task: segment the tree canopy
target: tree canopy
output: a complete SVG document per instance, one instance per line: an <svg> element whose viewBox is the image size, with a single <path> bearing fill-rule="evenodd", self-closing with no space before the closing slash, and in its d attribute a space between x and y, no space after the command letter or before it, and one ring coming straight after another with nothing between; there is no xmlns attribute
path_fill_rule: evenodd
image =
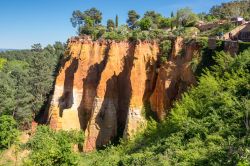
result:
<svg viewBox="0 0 250 166"><path fill-rule="evenodd" d="M107 22L107 28L110 32L111 31L115 28L115 24L113 20L112 19L108 19Z"/></svg>
<svg viewBox="0 0 250 166"><path fill-rule="evenodd" d="M78 27L78 30L81 34L80 30L82 26L86 29L89 28L95 27L99 25L101 25L100 24L102 20L102 14L99 10L95 8L90 8L92 9L85 10L84 12L78 11L80 10L73 11L72 16L70 20L74 28Z"/></svg>
<svg viewBox="0 0 250 166"><path fill-rule="evenodd" d="M31 50L25 50L9 51L0 53L0 67L1 65L0 74L1 77L0 82L0 115L13 115L18 124L20 128L29 128L31 122L38 113L45 109L44 106L53 87L54 80L57 73L57 66L61 57L64 55L65 45L57 41L53 46L49 45L43 49L41 44L37 44L33 45Z"/></svg>
<svg viewBox="0 0 250 166"><path fill-rule="evenodd" d="M128 10L128 16L127 23L129 27L133 29L134 28L136 27L136 22L139 20L140 16L141 15L137 14L138 13L134 10L130 10L129 12Z"/></svg>
<svg viewBox="0 0 250 166"><path fill-rule="evenodd" d="M224 3L223 3L220 5L213 6L210 10L210 14L220 19L230 19L234 17L244 17L246 19L250 19L250 9L249 11L250 5L250 1L248 0L237 0L239 1L235 1Z"/></svg>
<svg viewBox="0 0 250 166"><path fill-rule="evenodd" d="M195 24L198 20L198 18L196 14L192 12L193 11L189 8L182 8L184 9L179 9L177 12L176 16L176 20L179 26L187 27L188 26L194 26Z"/></svg>

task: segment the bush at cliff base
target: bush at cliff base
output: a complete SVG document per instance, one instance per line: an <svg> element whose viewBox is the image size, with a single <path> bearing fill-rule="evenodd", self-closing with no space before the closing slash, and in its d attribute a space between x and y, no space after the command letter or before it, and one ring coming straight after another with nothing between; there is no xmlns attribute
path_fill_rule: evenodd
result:
<svg viewBox="0 0 250 166"><path fill-rule="evenodd" d="M16 140L17 142L18 133L19 133L17 129L17 125L15 121L12 116L2 115L4 116L0 116L0 150L2 149L6 149L10 147Z"/></svg>
<svg viewBox="0 0 250 166"><path fill-rule="evenodd" d="M26 145L26 148L31 150L31 152L28 158L24 161L24 165L35 166L61 166L66 165L64 166L73 165L78 165L78 161L77 154L73 152L73 146L74 144L83 143L83 134L82 132L72 131L59 131L57 132L45 126L39 126L35 134L29 141Z"/></svg>
<svg viewBox="0 0 250 166"><path fill-rule="evenodd" d="M250 68L250 50L247 50L234 58L224 52L220 52L214 57L216 64L209 72L208 70L200 77L198 86L192 88L182 96L182 100L177 102L166 120L160 124L153 121L149 123L148 128L144 133L137 136L134 141L127 141L123 142L117 147L111 146L104 150L82 155L81 165L118 165L122 166L129 165L186 165L236 165L241 166L246 165L250 165L250 99L250 76L249 72Z"/></svg>

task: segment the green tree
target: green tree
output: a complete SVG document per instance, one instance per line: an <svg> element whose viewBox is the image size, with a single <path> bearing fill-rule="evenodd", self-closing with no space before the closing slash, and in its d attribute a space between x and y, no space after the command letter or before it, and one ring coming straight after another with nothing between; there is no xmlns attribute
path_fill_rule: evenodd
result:
<svg viewBox="0 0 250 166"><path fill-rule="evenodd" d="M12 116L2 115L4 116L0 116L0 149L5 149L10 147L17 139L19 133L17 129L17 125L15 121Z"/></svg>
<svg viewBox="0 0 250 166"><path fill-rule="evenodd" d="M169 18L163 18L160 20L159 27L160 28L171 28L172 22L173 21Z"/></svg>
<svg viewBox="0 0 250 166"><path fill-rule="evenodd" d="M114 30L115 26L115 24L113 20L112 19L108 19L107 22L107 27L108 31L110 31Z"/></svg>
<svg viewBox="0 0 250 166"><path fill-rule="evenodd" d="M31 46L31 50L37 52L42 51L42 46L39 42L38 44L35 44Z"/></svg>
<svg viewBox="0 0 250 166"><path fill-rule="evenodd" d="M171 23L170 28L171 26L171 32L173 30L174 24L174 20L175 22L174 17L174 12L172 10L171 15Z"/></svg>
<svg viewBox="0 0 250 166"><path fill-rule="evenodd" d="M210 10L210 14L215 17L221 19L231 19L233 17L238 17L240 16L245 18L248 19L250 18L249 5L250 7L250 1L246 0L240 0L238 1L233 1L225 3L223 3L220 5L213 6Z"/></svg>
<svg viewBox="0 0 250 166"><path fill-rule="evenodd" d="M100 24L102 20L102 12L95 8L92 8L83 12L83 16L84 20L87 18L89 18L94 21L94 26L96 26Z"/></svg>
<svg viewBox="0 0 250 166"><path fill-rule="evenodd" d="M0 72L0 78L1 76L0 83L0 115L6 114L11 115L13 115L15 110L16 103L15 96L15 84L13 80L8 76L9 75L3 72Z"/></svg>
<svg viewBox="0 0 250 166"><path fill-rule="evenodd" d="M137 12L135 10L131 10L128 12L128 16L127 23L130 28L133 29L136 27L136 24L138 20L140 17L139 13L138 15Z"/></svg>
<svg viewBox="0 0 250 166"><path fill-rule="evenodd" d="M147 18L142 18L139 22L139 26L141 30L150 30L151 26L152 26L152 22L150 18L146 17Z"/></svg>
<svg viewBox="0 0 250 166"><path fill-rule="evenodd" d="M119 24L119 19L117 14L116 16L115 23L115 27L118 28Z"/></svg>
<svg viewBox="0 0 250 166"><path fill-rule="evenodd" d="M80 27L84 22L84 17L82 12L78 10L74 11L73 10L72 17L70 19L71 22L73 27L76 28L76 27Z"/></svg>
<svg viewBox="0 0 250 166"><path fill-rule="evenodd" d="M31 122L36 115L40 112L44 110L45 103L47 102L50 93L53 88L53 83L57 74L59 62L64 53L65 45L57 41L53 46L49 45L42 49L40 46L36 47L32 50L24 50L12 51L4 52L0 53L0 59L6 59L2 69L0 71L0 115L9 115L13 116L18 123L18 127L22 129L29 129Z"/></svg>
<svg viewBox="0 0 250 166"><path fill-rule="evenodd" d="M73 11L73 12L72 16L70 20L72 24L73 27L78 29L78 33L83 34L91 35L94 31L94 27L95 27L99 26L102 20L102 13L98 10L96 8L92 8L87 10L83 11L85 12L78 11L80 10Z"/></svg>
<svg viewBox="0 0 250 166"><path fill-rule="evenodd" d="M161 27L160 26L160 22L161 24L162 18L163 18L161 14L157 13L154 11L146 11L145 15L144 13L144 18L150 18L152 22L153 23L155 28Z"/></svg>
<svg viewBox="0 0 250 166"><path fill-rule="evenodd" d="M179 26L187 27L192 26L194 26L198 20L198 18L196 14L192 12L193 11L189 8L184 8L177 11L176 19Z"/></svg>

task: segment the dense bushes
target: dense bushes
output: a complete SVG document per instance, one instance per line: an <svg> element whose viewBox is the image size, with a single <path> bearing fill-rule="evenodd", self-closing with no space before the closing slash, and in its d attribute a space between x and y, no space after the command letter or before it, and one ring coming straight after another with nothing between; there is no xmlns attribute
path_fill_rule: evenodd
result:
<svg viewBox="0 0 250 166"><path fill-rule="evenodd" d="M15 121L12 117L13 116L2 115L4 116L0 116L0 150L3 149L9 148L11 144L12 144L16 141L17 141L18 134L17 125Z"/></svg>
<svg viewBox="0 0 250 166"><path fill-rule="evenodd" d="M78 165L77 155L73 152L73 145L75 144L79 144L79 145L83 144L83 138L84 134L82 132L72 131L57 131L59 132L54 131L48 127L44 126L39 126L35 134L29 141L26 145L26 149L27 148L31 150L30 156L29 154L28 159L25 160L24 165L37 166L50 166L73 165Z"/></svg>
<svg viewBox="0 0 250 166"><path fill-rule="evenodd" d="M140 41L151 40L161 40L168 36L167 35L166 31L162 30L154 30L146 31L142 31L138 29L139 30L134 30L129 33L129 40L133 41L142 40Z"/></svg>

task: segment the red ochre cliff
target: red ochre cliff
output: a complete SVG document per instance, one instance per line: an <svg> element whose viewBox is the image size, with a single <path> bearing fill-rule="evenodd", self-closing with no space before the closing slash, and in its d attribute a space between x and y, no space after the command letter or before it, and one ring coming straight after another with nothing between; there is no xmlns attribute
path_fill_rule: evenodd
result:
<svg viewBox="0 0 250 166"><path fill-rule="evenodd" d="M179 98L181 94L189 86L195 83L195 78L189 66L191 60L199 48L194 45L184 46L182 38L177 38L173 43L172 52L168 61L159 66L159 60L160 51L158 42L129 42L125 41L121 42L109 41L105 40L93 41L87 38L81 38L77 37L69 40L68 45L68 49L59 73L56 79L55 88L50 107L48 121L52 129L60 130L58 129L68 130L73 129L85 131L85 139L84 150L89 151L106 144L110 141L120 136L127 138L131 137L134 133L146 126L143 110L145 103L150 103L151 108L157 115L160 120L164 117L174 101ZM185 55L179 56L184 48Z"/></svg>

